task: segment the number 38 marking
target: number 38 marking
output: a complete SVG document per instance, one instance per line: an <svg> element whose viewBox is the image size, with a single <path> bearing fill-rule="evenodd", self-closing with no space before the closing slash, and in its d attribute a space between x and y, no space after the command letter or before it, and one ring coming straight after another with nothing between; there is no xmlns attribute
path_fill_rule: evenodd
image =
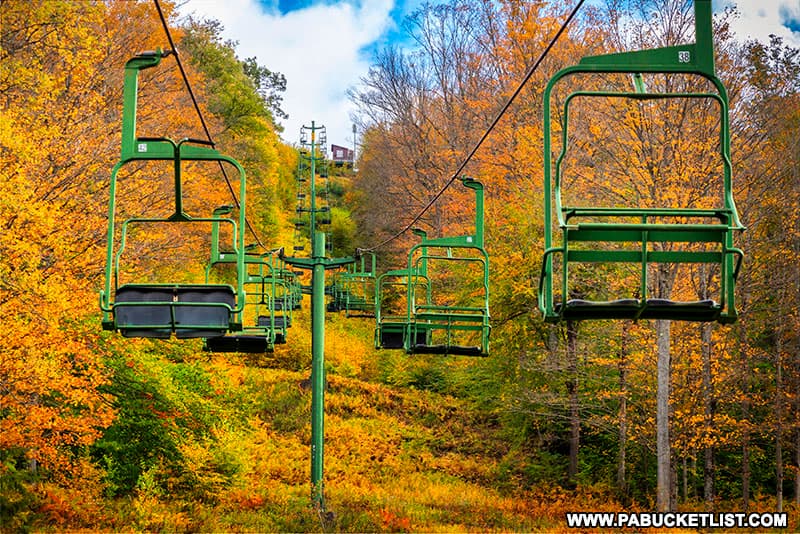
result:
<svg viewBox="0 0 800 534"><path fill-rule="evenodd" d="M689 63L690 61L690 52L688 51L678 51L678 62L681 63Z"/></svg>

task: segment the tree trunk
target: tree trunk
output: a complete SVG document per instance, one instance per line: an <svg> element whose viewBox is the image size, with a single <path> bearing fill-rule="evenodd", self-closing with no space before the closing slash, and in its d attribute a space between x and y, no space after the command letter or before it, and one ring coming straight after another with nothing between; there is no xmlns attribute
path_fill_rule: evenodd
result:
<svg viewBox="0 0 800 534"><path fill-rule="evenodd" d="M580 432L580 422L578 388L578 367L577 340L578 334L576 321L567 321L567 342L566 346L567 352L568 379L566 385L569 395L570 417L569 462L568 478L571 483L575 483L578 470L578 455Z"/></svg>
<svg viewBox="0 0 800 534"><path fill-rule="evenodd" d="M794 389L794 394L793 413L790 413L788 420L792 423L794 438L794 469L795 473L794 488L794 501L795 505L800 505L800 338L795 334L792 339L793 343L787 352L793 355L793 359L789 359L789 384L793 383ZM800 266L797 266L795 272L795 282L794 286L797 290L795 294L795 303L800 296ZM791 429L786 429L791 437ZM787 385L787 389L791 389L791 386Z"/></svg>
<svg viewBox="0 0 800 534"><path fill-rule="evenodd" d="M682 458L682 481L683 493L682 497L683 502L688 502L688 460L685 454Z"/></svg>
<svg viewBox="0 0 800 534"><path fill-rule="evenodd" d="M704 499L709 510L713 508L714 496L714 450L711 438L716 435L714 425L715 400L713 391L711 357L712 351L712 334L711 325L704 323L701 327L701 342L703 373L702 381L703 385L704 421L704 467L703 471L704 481Z"/></svg>
<svg viewBox="0 0 800 534"><path fill-rule="evenodd" d="M677 509L677 505L679 498L678 469L677 461L671 461L670 471L670 512L675 512ZM675 460L677 457L676 450L671 447L670 454L671 460ZM670 414L670 420L672 420L672 414Z"/></svg>
<svg viewBox="0 0 800 534"><path fill-rule="evenodd" d="M716 401L714 397L713 387L711 357L713 352L712 325L704 322L700 327L702 363L702 393L704 413L703 446L703 463L704 498L707 510L712 509L714 498L714 455L713 440L716 435L714 427L714 414ZM698 298L702 300L710 298L710 270L707 265L703 264L698 267Z"/></svg>
<svg viewBox="0 0 800 534"><path fill-rule="evenodd" d="M741 409L742 441L742 512L748 513L750 489L750 424L749 420L750 400L750 363L745 345L745 330L742 324L739 328L738 345L741 364L740 368L741 378Z"/></svg>
<svg viewBox="0 0 800 534"><path fill-rule="evenodd" d="M672 508L671 497L671 475L669 423L670 366L670 320L656 320L655 324L657 339L657 403L656 416L657 482L657 511L662 512L668 512Z"/></svg>
<svg viewBox="0 0 800 534"><path fill-rule="evenodd" d="M800 506L800 424L795 433L795 505ZM800 406L796 412L796 416L800 416ZM800 395L800 390L795 394ZM798 400L798 404L800 404L800 400Z"/></svg>
<svg viewBox="0 0 800 534"><path fill-rule="evenodd" d="M626 466L627 424L627 363L628 327L630 323L626 322L623 327L622 332L618 366L619 376L619 389L620 401L618 413L619 427L619 446L617 479L617 485L621 494L627 495Z"/></svg>
<svg viewBox="0 0 800 534"><path fill-rule="evenodd" d="M782 364L781 351L782 353L782 342L780 333L777 333L776 344L776 382L775 405L775 451L776 473L776 489L777 509L778 513L783 511L783 495L784 469L782 455L782 441L783 427L782 423L783 413L783 387Z"/></svg>
<svg viewBox="0 0 800 534"><path fill-rule="evenodd" d="M675 503L676 478L672 476L674 472L671 461L670 418L671 333L671 322L667 320L656 320L655 325L657 344L656 441L657 477L657 509L661 512L673 511ZM660 264L655 272L655 293L658 298L670 299L677 269L666 264Z"/></svg>

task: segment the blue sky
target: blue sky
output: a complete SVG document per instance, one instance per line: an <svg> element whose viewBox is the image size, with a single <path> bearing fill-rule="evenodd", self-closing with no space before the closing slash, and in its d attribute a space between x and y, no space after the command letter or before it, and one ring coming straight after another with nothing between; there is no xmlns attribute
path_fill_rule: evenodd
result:
<svg viewBox="0 0 800 534"><path fill-rule="evenodd" d="M300 127L314 122L326 125L328 142L350 147L353 143L352 126L350 118L352 107L345 93L368 72L372 52L386 43L399 38L399 23L424 0L188 0L180 7L180 13L203 18L219 20L225 28L224 38L238 42L237 55L242 58L255 56L261 64L288 77L283 108L289 115L288 119L281 121L285 129L282 138L289 143L298 143Z"/></svg>
<svg viewBox="0 0 800 534"><path fill-rule="evenodd" d="M315 122L326 126L328 143L353 146L351 119L352 106L345 93L367 73L373 53L390 42L403 45L402 20L422 4L425 0L187 0L180 9L181 13L203 18L219 20L225 28L224 38L238 42L237 55L242 58L255 56L261 64L288 77L283 107L290 118L281 122L286 129L282 135L285 142L298 143L300 126ZM770 33L782 36L787 44L800 48L800 0L713 0L714 11L735 5L741 15L731 28L740 38L755 38L767 41Z"/></svg>

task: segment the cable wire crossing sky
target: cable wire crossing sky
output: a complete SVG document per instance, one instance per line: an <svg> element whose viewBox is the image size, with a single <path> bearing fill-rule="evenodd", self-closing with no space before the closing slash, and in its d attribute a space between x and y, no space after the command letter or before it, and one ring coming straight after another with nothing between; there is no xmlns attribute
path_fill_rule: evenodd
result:
<svg viewBox="0 0 800 534"><path fill-rule="evenodd" d="M256 57L259 64L286 75L287 85L282 107L290 118L280 121L285 129L281 137L288 143L298 143L301 125L309 126L312 120L327 127L327 142L352 148L354 141L350 116L354 108L347 96L347 90L359 83L360 78L367 73L374 53L387 44L396 44L403 39L401 25L404 18L423 4L424 0L188 0L180 9L180 14L220 21L224 27L223 38L238 43L236 53L241 58ZM782 37L787 45L800 48L800 0L714 0L713 7L715 12L731 7L737 7L740 16L732 22L732 30L740 39L755 38L768 43L770 33Z"/></svg>

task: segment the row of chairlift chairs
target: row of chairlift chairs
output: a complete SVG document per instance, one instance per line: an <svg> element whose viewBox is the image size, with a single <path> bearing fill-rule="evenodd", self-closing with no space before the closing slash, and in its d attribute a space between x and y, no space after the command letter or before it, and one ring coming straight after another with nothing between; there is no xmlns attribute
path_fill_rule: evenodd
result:
<svg viewBox="0 0 800 534"><path fill-rule="evenodd" d="M728 93L715 71L711 11L711 0L694 0L696 43L654 49L586 57L577 64L560 70L550 80L544 90L544 251L538 289L538 307L547 322L607 319L653 319L729 323L737 320L735 288L745 253L734 245L734 234L743 230L733 197ZM710 102L717 113L716 153L709 153L706 164L720 194L715 207L622 207L614 205L589 205L565 194L566 158L571 139L569 125L570 112L574 103L588 99L618 100L636 106L652 102ZM415 231L423 240L409 251L407 268L390 271L376 277L374 259L370 270L362 266L337 277L329 310L372 314L376 317L375 347L403 349L410 353L436 353L482 355L488 354L489 317L488 304L488 259L483 248L482 223L482 186L472 180L463 184L476 189L476 233L472 237L428 239L424 231ZM464 246L477 248L484 275L484 306L436 305L432 299L428 263L444 250L448 260L464 261L451 252ZM678 301L651 295L653 265L704 266L714 275L716 291L695 300ZM633 75L634 90L587 90L579 88L560 99L563 103L560 152L551 151L551 102L555 88L567 78L579 86L582 79L615 74ZM629 267L628 272L638 273L633 287L617 289L626 295L602 294L592 299L585 298L577 275L597 265ZM644 76L675 75L694 82L703 81L709 89L648 91ZM385 305L391 287L399 287L406 296L406 307L398 313L390 314ZM466 345L452 342L457 331L477 334L477 343ZM443 340L436 342L431 336L443 333ZM374 301L369 301L370 287L374 288Z"/></svg>
<svg viewBox="0 0 800 534"><path fill-rule="evenodd" d="M115 329L127 337L168 338L173 334L180 338L204 338L203 350L214 352L264 353L273 351L275 345L286 343L288 330L292 325L294 311L302 308L302 287L295 272L291 270L279 256L279 251L256 253L253 245L244 247L244 275L240 277L244 298L240 307L236 306L236 291L230 284L210 284L215 269L237 264L240 256L234 246L227 249L220 246L220 225L233 210L233 206L223 206L214 210L211 219L211 255L206 267L204 284L127 284L117 287L115 303L110 307L111 317L105 323L109 329ZM143 221L128 218L124 225ZM124 244L117 253L122 255Z"/></svg>
<svg viewBox="0 0 800 534"><path fill-rule="evenodd" d="M173 140L165 137L139 137L135 135L139 71L157 66L170 51L157 50L140 54L126 62L123 95L121 158L111 172L105 277L105 284L99 295L103 329L120 332L125 337L150 338L203 338L206 350L221 352L265 352L273 350L275 344L285 343L287 330L292 324L292 312L302 306L301 289L295 273L287 268L274 250L260 255L244 244L245 229L246 178L244 169L236 160L217 151L207 141L194 139ZM203 283L163 282L140 282L120 283L122 270L120 264L134 226L153 225L205 225L211 227L210 253ZM116 221L118 175L125 166L137 167L144 162L165 162L172 166L174 177L174 213L164 217L129 217L120 224ZM215 209L210 217L196 217L185 212L183 204L183 175L185 162L214 162L235 167L239 179L238 218L233 216L234 206L225 206ZM212 271L226 265L234 266L232 283L211 283ZM230 243L221 243L222 226L231 237Z"/></svg>
<svg viewBox="0 0 800 534"><path fill-rule="evenodd" d="M218 352L269 352L278 344L285 343L287 330L292 325L292 312L301 306L303 290L296 273L287 268L276 251L258 254L244 243L246 188L245 171L237 161L220 153L203 140L185 139L177 142L168 138L140 137L135 136L138 80L140 70L155 67L169 53L160 51L139 54L126 63L123 93L123 123L121 157L111 173L105 285L99 297L104 329L120 332L125 337L158 338L203 338L206 350ZM378 321L377 343L384 348L404 348L409 352L459 353L481 355L488 354L488 255L483 247L483 186L478 182L465 178L464 185L476 191L479 207L476 211L476 231L473 235L425 240L423 247L415 246L409 254L405 294L411 306L404 315L381 314L381 296L365 295L356 303L354 285L375 274L374 262L367 277L364 272L344 274L339 278L351 291L330 290L334 294L333 307L343 302L345 311L373 312ZM141 224L205 224L211 227L210 252L204 283L158 282L120 284L120 262L126 249L130 228ZM145 161L161 161L171 164L174 172L174 213L164 217L132 217L116 224L118 174L123 167ZM238 218L233 218L234 206L218 207L209 217L194 217L183 209L183 163L197 161L216 162L233 165L239 174ZM427 263L435 258L480 263L482 299L477 307L463 307L438 304L433 301ZM233 265L233 283L210 283L214 269ZM468 347L456 342L456 332L475 332L479 341ZM391 277L397 278L398 272L394 271L380 276L378 287L386 288ZM475 250L479 253L473 258L460 257L452 250ZM231 238L230 243L221 243L222 227ZM435 341L435 333L444 335L443 341Z"/></svg>
<svg viewBox="0 0 800 534"><path fill-rule="evenodd" d="M248 251L256 248L252 246L245 249L245 259L246 273L244 279L245 296L244 315L244 323L241 331L204 339L204 349L211 352L231 352L256 353L273 352L275 344L285 344L287 339L287 331L293 324L293 312L302 308L302 286L295 272L280 257L279 251L271 251L260 254ZM236 255L233 251L225 252L219 251L217 227L213 226L212 231L211 259L206 270L206 281L216 265L235 263ZM226 206L217 210L228 210L232 207Z"/></svg>
<svg viewBox="0 0 800 534"><path fill-rule="evenodd" d="M425 231L414 228L413 233L422 239L408 251L406 267L377 274L374 253L366 253L345 272L336 275L329 291L332 297L327 311L343 311L347 317L374 317L376 325L374 337L375 347L379 349L400 349L410 354L431 354L477 356L487 356L489 352L490 323L489 304L489 257L484 245L484 187L479 181L464 177L461 184L475 193L475 219L474 232L466 235L429 239ZM461 266L460 285L468 288L469 298L467 302L451 302L454 293L437 273L447 275L456 264Z"/></svg>
<svg viewBox="0 0 800 534"><path fill-rule="evenodd" d="M551 78L544 91L544 235L545 247L538 289L538 307L546 321L613 319L657 319L729 323L736 321L735 286L745 254L734 245L734 234L743 230L732 194L732 170L728 97L724 86L715 73L710 0L695 0L696 43L640 51L585 57L579 64L562 69ZM720 175L718 206L708 208L678 207L632 207L581 205L573 198L565 204L565 158L570 145L569 122L571 106L582 99L622 100L635 105L656 101L708 101L718 110L717 152L708 159L709 172ZM422 230L413 230L422 240L409 251L407 267L376 275L374 255L369 266L364 260L338 275L330 290L329 311L344 311L347 316L375 316L375 347L402 350L412 353L487 355L490 328L488 301L488 256L483 246L483 186L477 181L464 179L464 185L476 190L476 215L475 234L461 237L429 239ZM715 298L681 301L651 296L650 268L655 264L706 266L715 274L717 288ZM438 304L432 292L433 278L428 271L429 261L438 260L477 262L481 265L483 287L478 305ZM554 88L565 79L619 73L633 76L635 90L575 90L563 98L561 148L555 159L551 147L551 101ZM581 297L574 274L598 264L631 266L639 279L623 299L607 295L593 301ZM704 80L711 89L667 92L647 91L643 75L669 74ZM405 293L405 306L390 313L388 299ZM468 249L478 251L477 255L458 254ZM471 343L462 343L465 334Z"/></svg>
<svg viewBox="0 0 800 534"><path fill-rule="evenodd" d="M601 319L658 319L733 322L737 316L733 292L744 254L733 243L733 233L742 230L732 195L728 99L724 87L714 72L710 0L695 0L697 42L689 45L584 58L578 65L560 70L545 88L545 246L537 303L546 321ZM122 156L111 175L106 281L100 296L104 327L129 337L204 338L207 350L253 352L267 351L286 340L286 329L291 326L292 312L301 305L302 289L294 273L281 263L275 253L251 254L244 245L245 174L239 163L196 140L173 141L165 138L135 137L136 85L139 70L157 65L166 54L159 51L137 55L126 64L123 115ZM572 101L582 98L615 98L640 102L673 98L711 100L719 110L719 164L722 183L722 206L712 209L588 207L562 204L563 187L562 164L569 139L566 122ZM331 298L328 311L375 318L375 347L385 349L401 349L410 354L488 355L490 330L489 299L489 257L484 247L482 183L465 177L461 184L475 192L475 228L472 234L430 239L421 229L413 232L422 239L409 250L405 267L377 275L374 255L364 253L347 271L336 274L327 290ZM210 223L212 227L212 251L205 284L133 283L119 285L119 263L130 225L144 222L173 224ZM172 161L175 169L175 213L165 218L131 218L122 223L118 247L115 251L115 197L117 174L124 165L145 159ZM632 75L674 73L699 76L709 82L714 91L667 93L649 92L639 83L634 91L574 91L564 101L561 152L553 163L550 146L550 100L553 87L563 78L588 73L627 73ZM240 172L240 205L238 221L230 217L231 207L216 209L211 217L193 218L183 212L181 201L181 161L219 161L233 165ZM648 267L653 263L708 264L717 270L718 299L678 302L648 297ZM637 264L640 277L636 298L589 300L570 297L573 293L571 274L579 264ZM467 303L451 302L453 291L441 286L433 265L449 264L457 272L470 274L458 284L468 288L473 300ZM232 285L207 283L211 267L227 263L236 265L236 282ZM218 242L220 225L232 226L233 246L223 252Z"/></svg>

